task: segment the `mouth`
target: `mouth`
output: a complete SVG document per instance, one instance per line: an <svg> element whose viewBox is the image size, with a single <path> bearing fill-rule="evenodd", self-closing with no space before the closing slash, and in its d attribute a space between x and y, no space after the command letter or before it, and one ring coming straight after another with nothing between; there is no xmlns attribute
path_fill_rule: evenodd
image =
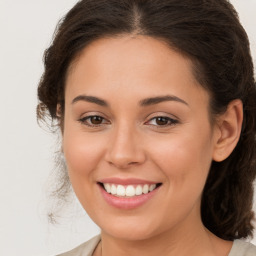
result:
<svg viewBox="0 0 256 256"><path fill-rule="evenodd" d="M137 197L143 195L149 194L151 193L162 185L162 183L146 184L130 184L124 185L118 184L104 183L98 182L98 183L107 193L112 195L116 197L127 198Z"/></svg>

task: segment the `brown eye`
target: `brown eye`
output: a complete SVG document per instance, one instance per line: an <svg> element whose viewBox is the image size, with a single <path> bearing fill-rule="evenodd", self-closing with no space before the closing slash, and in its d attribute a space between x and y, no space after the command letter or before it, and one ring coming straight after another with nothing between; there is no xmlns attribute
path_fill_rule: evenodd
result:
<svg viewBox="0 0 256 256"><path fill-rule="evenodd" d="M100 116L96 116L96 115L94 116L90 116L84 117L78 120L81 123L90 127L99 126L107 124L109 124L109 122L104 118Z"/></svg>
<svg viewBox="0 0 256 256"><path fill-rule="evenodd" d="M151 125L161 128L161 126L163 127L167 127L172 126L178 123L178 120L170 118L171 117L159 116L157 117L155 117L151 119L145 124L150 125Z"/></svg>
<svg viewBox="0 0 256 256"><path fill-rule="evenodd" d="M93 116L89 118L91 124L96 125L98 125L102 123L103 122L103 118L99 116Z"/></svg>
<svg viewBox="0 0 256 256"><path fill-rule="evenodd" d="M169 122L170 121L169 118L161 117L157 117L155 120L156 124L162 126L163 125L167 125Z"/></svg>

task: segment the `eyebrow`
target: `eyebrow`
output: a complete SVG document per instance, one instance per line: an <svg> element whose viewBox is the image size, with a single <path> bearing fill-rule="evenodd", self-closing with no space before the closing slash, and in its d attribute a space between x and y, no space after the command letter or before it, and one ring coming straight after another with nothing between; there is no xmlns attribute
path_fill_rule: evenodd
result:
<svg viewBox="0 0 256 256"><path fill-rule="evenodd" d="M173 95L167 95L165 96L160 96L148 98L144 99L139 102L140 106L148 106L156 104L167 101L173 101L185 104L185 105L189 106L189 104L185 101L178 97Z"/></svg>
<svg viewBox="0 0 256 256"><path fill-rule="evenodd" d="M72 104L73 104L79 101L84 101L92 103L94 103L101 106L107 107L110 105L104 100L94 96L80 95L76 97L72 100Z"/></svg>
<svg viewBox="0 0 256 256"><path fill-rule="evenodd" d="M153 105L168 101L173 101L185 104L185 105L189 106L189 104L185 101L178 97L173 95L166 95L164 96L159 96L147 98L140 101L139 104L140 106L144 107ZM83 95L79 95L72 100L72 104L73 104L79 101L83 101L97 104L98 105L106 107L109 107L109 104L104 100L100 98L93 96Z"/></svg>

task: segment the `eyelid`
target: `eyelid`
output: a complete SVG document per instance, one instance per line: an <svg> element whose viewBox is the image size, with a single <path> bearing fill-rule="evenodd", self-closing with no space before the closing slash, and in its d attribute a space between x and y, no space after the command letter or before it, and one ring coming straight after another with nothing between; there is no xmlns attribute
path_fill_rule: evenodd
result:
<svg viewBox="0 0 256 256"><path fill-rule="evenodd" d="M144 124L158 128L167 128L175 125L179 123L180 123L180 119L173 115L171 117L170 114L164 113L156 113L152 114L152 112L147 118L146 122L144 122ZM103 113L97 112L86 112L81 115L81 117L79 117L77 121L81 123L83 125L85 125L89 127L99 127L111 124L111 122L108 117L106 117ZM163 118L167 120L169 122L166 124L151 124L149 123L158 118ZM94 117L99 117L102 119L102 123L98 124L92 124L89 120Z"/></svg>
<svg viewBox="0 0 256 256"><path fill-rule="evenodd" d="M104 117L104 115L100 113L96 113L88 112L86 115L85 113L78 119L78 123L79 121L80 123L89 127L99 127L107 124L111 124L110 123L106 117ZM102 118L103 121L104 119L104 123L98 124L91 124L86 121L90 119L90 118L94 118L92 117L98 117Z"/></svg>
<svg viewBox="0 0 256 256"><path fill-rule="evenodd" d="M145 124L154 126L158 128L164 128L176 125L176 124L180 123L179 119L176 117L171 117L166 114L157 114L156 116L156 114L150 118L148 118L148 119L145 123ZM162 118L167 119L169 123L164 125L150 124L148 123L152 121L152 120L156 120L158 118Z"/></svg>
<svg viewBox="0 0 256 256"><path fill-rule="evenodd" d="M87 117L89 117L98 116L103 118L107 120L109 120L109 117L105 114L99 111L88 111L81 113L78 118L79 119L83 119Z"/></svg>

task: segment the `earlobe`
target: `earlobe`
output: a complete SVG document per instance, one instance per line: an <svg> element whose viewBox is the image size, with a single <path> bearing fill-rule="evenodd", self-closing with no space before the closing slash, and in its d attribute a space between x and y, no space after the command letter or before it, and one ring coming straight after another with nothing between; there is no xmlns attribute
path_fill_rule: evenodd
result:
<svg viewBox="0 0 256 256"><path fill-rule="evenodd" d="M225 160L232 152L236 146L238 142L240 137L243 119L243 105L240 99L236 99L229 103L226 112L219 117L217 123L216 127L217 131L216 134L218 134L216 137L215 145L213 153L213 160L219 162Z"/></svg>

